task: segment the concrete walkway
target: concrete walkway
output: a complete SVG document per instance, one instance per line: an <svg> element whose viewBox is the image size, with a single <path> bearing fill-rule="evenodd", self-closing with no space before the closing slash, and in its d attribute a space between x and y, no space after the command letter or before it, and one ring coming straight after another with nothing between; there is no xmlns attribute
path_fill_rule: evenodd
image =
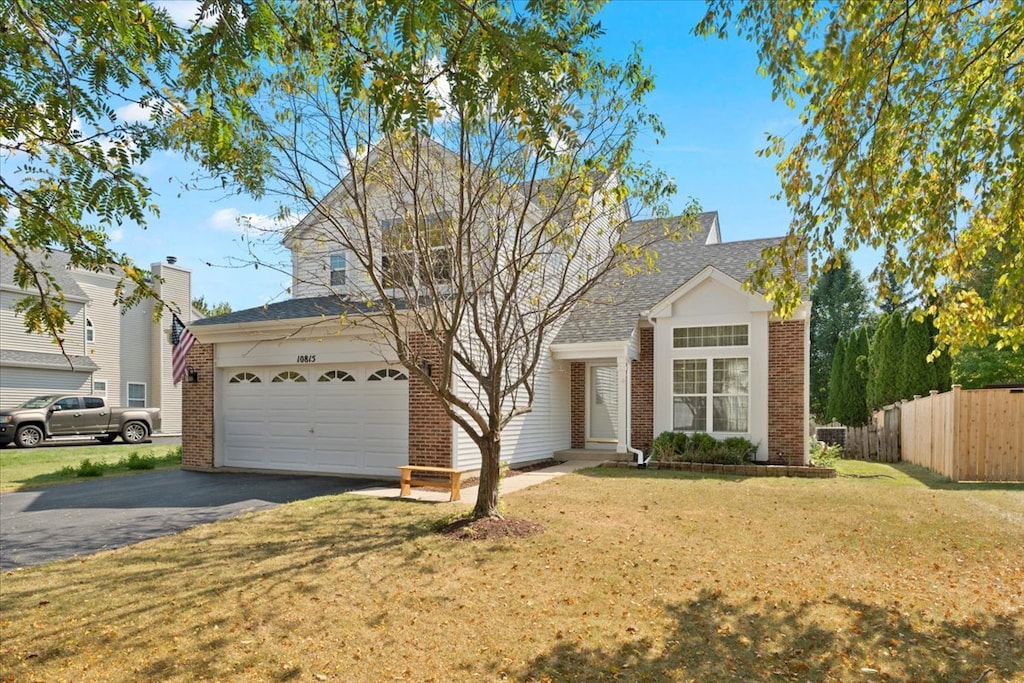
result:
<svg viewBox="0 0 1024 683"><path fill-rule="evenodd" d="M570 473L580 469L599 466L600 462L590 461L568 461L546 468L532 471L505 478L501 483L500 491L502 495L527 488L549 480L555 477ZM419 487L413 487L410 495L401 499L432 502L448 502L450 494L446 491L435 490ZM349 492L352 494L383 498L400 498L400 489L397 482L393 485L363 488ZM475 503L478 492L478 486L462 487L460 504L471 505Z"/></svg>

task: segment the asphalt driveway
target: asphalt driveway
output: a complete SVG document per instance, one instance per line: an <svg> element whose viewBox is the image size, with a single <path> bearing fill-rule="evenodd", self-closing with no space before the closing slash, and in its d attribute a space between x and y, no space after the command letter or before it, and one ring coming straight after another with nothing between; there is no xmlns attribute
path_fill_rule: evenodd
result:
<svg viewBox="0 0 1024 683"><path fill-rule="evenodd" d="M320 496L347 492L380 483L369 480L329 477L189 472L177 470L164 470L130 476L105 479L0 495L0 570L9 570L92 553L178 532L193 526L237 516L247 511L270 508L280 504Z"/></svg>

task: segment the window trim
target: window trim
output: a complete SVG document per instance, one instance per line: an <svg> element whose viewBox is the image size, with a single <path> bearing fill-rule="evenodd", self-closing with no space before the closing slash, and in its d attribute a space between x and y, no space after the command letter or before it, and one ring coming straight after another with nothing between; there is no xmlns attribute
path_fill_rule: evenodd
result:
<svg viewBox="0 0 1024 683"><path fill-rule="evenodd" d="M331 253L328 256L329 284L333 287L344 287L347 283L347 253L344 251ZM340 259L340 267L336 267L335 259Z"/></svg>
<svg viewBox="0 0 1024 683"><path fill-rule="evenodd" d="M386 236L388 232L409 224L403 217L381 221L381 252L380 263L381 279L385 289L400 290L404 288L415 288L421 285L424 279L423 274L429 269L434 285L450 285L454 278L454 247L443 238L443 231L438 244L433 246L421 245L425 253L422 258L415 244L411 244L408 248L388 249L388 240L399 242L404 240ZM450 214L445 212L423 217L424 227L421 234L436 226L443 230L443 222ZM401 281L396 280L391 273L395 263L402 263L406 268ZM442 268L447 270L447 277L440 277L436 274ZM429 234L426 242L430 243Z"/></svg>
<svg viewBox="0 0 1024 683"><path fill-rule="evenodd" d="M692 356L679 356L672 358L671 402L672 408L672 431L682 431L688 433L702 432L712 434L739 435L750 434L751 424L751 410L753 390L751 385L752 373L752 364L750 355L736 354L732 355L720 354L709 354ZM747 384L745 393L715 393L714 372L715 361L742 360L746 362ZM746 397L746 428L741 431L715 430L715 399L724 397ZM703 361L706 375L704 395L676 393L675 378L676 363ZM677 397L694 397L702 395L705 400L704 426L694 425L693 429L677 429L675 422L675 405Z"/></svg>
<svg viewBox="0 0 1024 683"><path fill-rule="evenodd" d="M90 318L86 317L85 324L85 339L87 344L91 344L95 343L95 326Z"/></svg>
<svg viewBox="0 0 1024 683"><path fill-rule="evenodd" d="M148 387L146 382L135 382L129 381L126 382L125 405L127 407L145 407L148 399ZM131 388L134 386L141 386L143 394L142 399L142 405L133 405L132 400L137 401L140 399L131 397Z"/></svg>
<svg viewBox="0 0 1024 683"><path fill-rule="evenodd" d="M107 380L103 379L93 379L91 391L92 395L101 397L106 399L107 395ZM98 388L97 384L102 384L102 389Z"/></svg>
<svg viewBox="0 0 1024 683"><path fill-rule="evenodd" d="M722 348L742 348L750 346L750 323L735 323L734 324L679 326L672 328L672 348L676 350ZM722 343L721 338L723 334L728 334L732 337L738 336L739 328L743 328L743 335L746 340L742 343L734 342ZM680 332L692 333L696 331L699 339L695 339L693 344L685 343L690 340L685 338L680 339ZM703 343L705 339L711 330L714 330L715 338L715 343Z"/></svg>

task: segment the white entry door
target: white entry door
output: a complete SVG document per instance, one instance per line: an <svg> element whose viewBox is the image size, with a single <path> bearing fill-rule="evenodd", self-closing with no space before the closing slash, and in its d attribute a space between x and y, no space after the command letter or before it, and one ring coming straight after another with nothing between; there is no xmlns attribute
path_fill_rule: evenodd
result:
<svg viewBox="0 0 1024 683"><path fill-rule="evenodd" d="M617 427L618 413L617 369L616 364L591 364L588 370L588 441L600 443L615 443L618 439Z"/></svg>

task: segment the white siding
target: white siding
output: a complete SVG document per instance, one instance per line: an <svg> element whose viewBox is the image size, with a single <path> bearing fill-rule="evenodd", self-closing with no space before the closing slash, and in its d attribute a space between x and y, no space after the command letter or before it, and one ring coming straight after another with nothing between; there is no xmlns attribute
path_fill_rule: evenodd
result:
<svg viewBox="0 0 1024 683"><path fill-rule="evenodd" d="M99 368L94 374L94 378L107 381L107 402L113 406L125 405L121 401L124 389L121 378L125 365L121 350L126 337L123 333L123 319L121 313L121 307L116 305L114 291L118 280L113 276L91 273L82 273L76 275L76 281L89 297L90 301L86 308L86 317L93 322L94 338L93 343L87 343L88 355ZM132 337L128 335L127 340L132 343Z"/></svg>
<svg viewBox="0 0 1024 683"><path fill-rule="evenodd" d="M60 353L59 349L46 335L32 334L26 332L23 318L14 309L15 303L28 296L24 293L6 290L1 290L0 295L0 347L7 350L27 351L45 353ZM67 301L67 310L72 322L68 327L64 336L65 350L72 355L86 355L85 338L85 305L79 302Z"/></svg>
<svg viewBox="0 0 1024 683"><path fill-rule="evenodd" d="M89 393L91 387L88 373L77 373L66 371L23 368L0 367L0 407L7 408L17 405L33 397L51 392L81 394Z"/></svg>

